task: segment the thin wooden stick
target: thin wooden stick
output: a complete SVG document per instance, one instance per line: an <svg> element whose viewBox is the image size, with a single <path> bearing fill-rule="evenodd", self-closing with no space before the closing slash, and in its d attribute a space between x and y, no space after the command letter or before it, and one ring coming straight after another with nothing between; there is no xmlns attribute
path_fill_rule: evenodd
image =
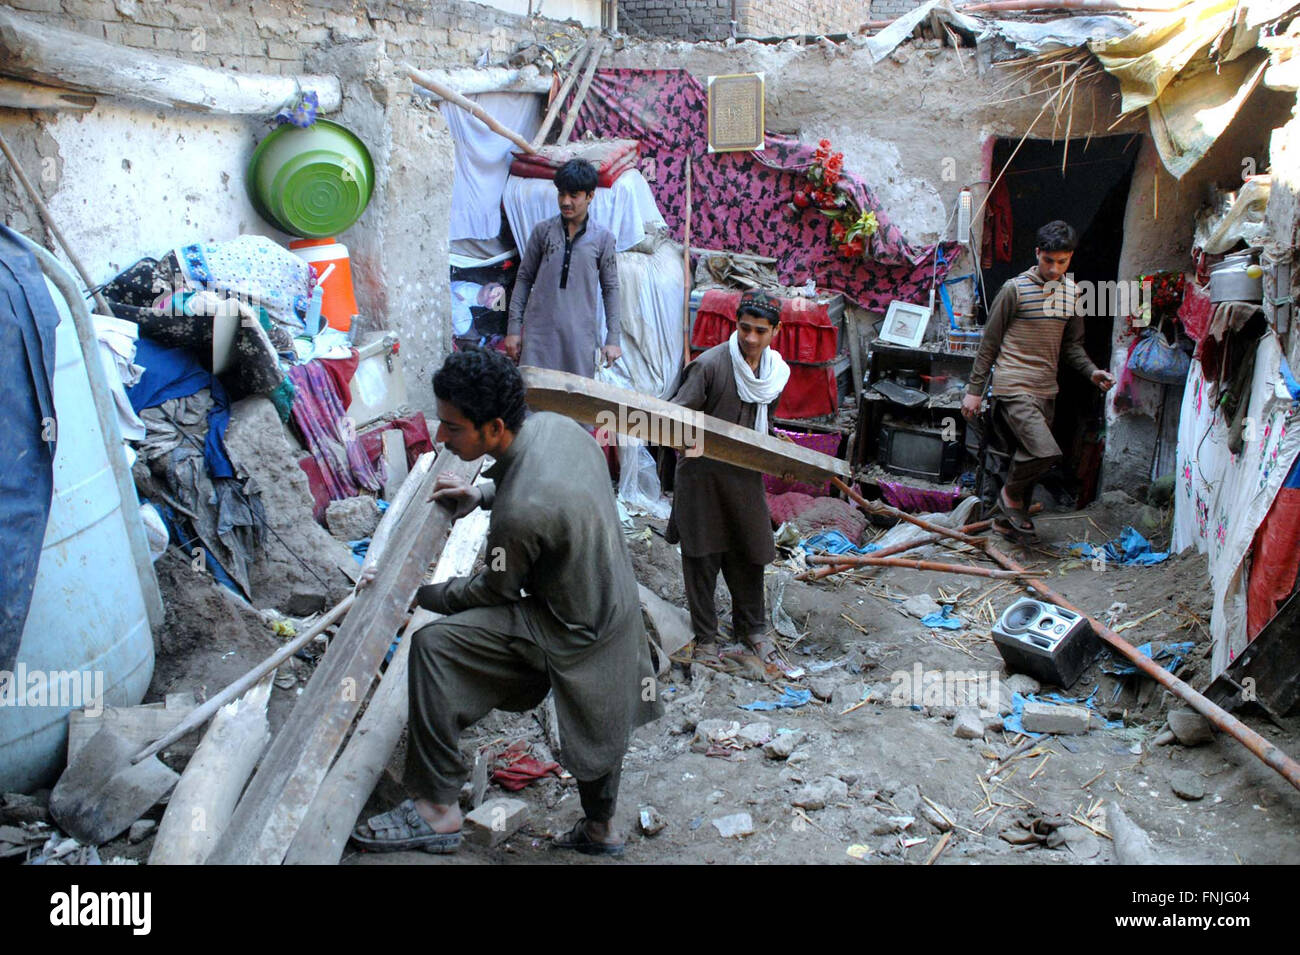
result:
<svg viewBox="0 0 1300 955"><path fill-rule="evenodd" d="M432 91L447 101L468 112L487 126L494 132L510 141L529 154L536 154L537 150L526 140L516 132L502 125L480 106L459 93L445 86L427 74L404 62L402 66L413 82Z"/></svg>
<svg viewBox="0 0 1300 955"><path fill-rule="evenodd" d="M592 39L589 37L571 62L572 68L549 107L539 130L532 142L533 148L540 148L544 143L556 119L565 99L581 72L592 47Z"/></svg>

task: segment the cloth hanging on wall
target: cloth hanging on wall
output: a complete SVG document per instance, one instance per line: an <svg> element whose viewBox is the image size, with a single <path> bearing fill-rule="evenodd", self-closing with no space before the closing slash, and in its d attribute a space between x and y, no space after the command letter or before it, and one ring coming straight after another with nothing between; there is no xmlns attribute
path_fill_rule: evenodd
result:
<svg viewBox="0 0 1300 955"><path fill-rule="evenodd" d="M884 312L892 300L925 301L931 284L935 247L911 245L884 212L874 193L860 177L844 171L839 182L861 210L874 212L879 225L868 260L844 260L832 247L827 219L811 208L792 215L786 210L795 187L813 161L814 148L788 136L767 132L765 151L707 154L707 90L686 70L598 70L581 108L576 126L578 136L590 132L597 137L635 139L641 141L641 165L673 236L682 236L685 207L685 159L692 156L692 245L702 248L739 250L778 258L777 274L786 284L801 285L812 278L820 287L840 290L860 306ZM943 243L948 263L956 261L958 243ZM937 280L945 278L950 265L939 266Z"/></svg>
<svg viewBox="0 0 1300 955"><path fill-rule="evenodd" d="M508 176L514 144L491 130L468 112L450 104L442 104L442 114L455 141L454 172L450 218L450 239L493 239L500 233L501 221L500 210L502 193ZM542 97L531 93L485 93L469 97L501 124L530 140L541 125Z"/></svg>
<svg viewBox="0 0 1300 955"><path fill-rule="evenodd" d="M1179 552L1191 546L1208 555L1214 601L1210 627L1213 644L1212 670L1217 676L1248 644L1245 556L1300 452L1300 413L1280 374L1284 359L1274 333L1268 332L1258 343L1249 396L1251 425L1239 456L1229 452L1229 429L1197 361L1193 361L1182 403L1177 456L1177 479L1172 549Z"/></svg>

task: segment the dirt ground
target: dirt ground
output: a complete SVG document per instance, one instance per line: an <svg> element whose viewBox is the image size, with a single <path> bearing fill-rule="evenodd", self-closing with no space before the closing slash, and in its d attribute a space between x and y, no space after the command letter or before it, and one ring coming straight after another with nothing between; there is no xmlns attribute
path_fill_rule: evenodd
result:
<svg viewBox="0 0 1300 955"><path fill-rule="evenodd" d="M1103 652L1065 696L1093 696L1099 714L1086 735L1044 737L989 778L994 763L1016 754L1021 738L987 720L984 738L956 738L950 700L893 701L902 674L939 670L997 674L1000 700L984 699L989 711L1005 708L1009 676L988 634L991 622L1020 592L1011 585L983 579L892 568L810 583L789 580L781 602L799 635L777 639L804 677L773 684L741 665L732 672L676 664L660 686L666 716L636 731L625 761L618 819L629 840L625 863L925 863L938 850L934 863L1076 864L1116 861L1104 810L1114 803L1148 834L1160 859L1171 862L1268 864L1300 862L1300 794L1235 740L1219 732L1204 746L1155 745L1176 699L1145 677L1109 675L1116 662ZM1204 557L1181 555L1153 567L1095 567L1064 552L1070 541L1105 542L1144 517L1141 505L1123 501L1038 517L1043 543L1029 550L1004 546L1021 563L1050 575L1049 584L1084 611L1112 617L1133 643L1194 641L1177 674L1199 690L1208 683L1210 592ZM251 612L232 610L218 593L194 587L180 561L164 575L164 590L187 593L186 622L169 618L150 699L178 689L217 689L263 656L275 642ZM581 816L572 779L548 777L513 795L491 784L486 797L516 796L530 805L530 824L495 849L464 845L457 856L345 852L344 864L592 863L596 860L551 849L550 838ZM676 607L685 607L678 551L663 540L661 522L638 517L629 539L639 580ZM462 752L524 740L536 756L551 755L536 712L492 714L462 739ZM952 599L967 624L961 631L931 630L900 609L901 599L923 592ZM1260 715L1244 714L1245 722L1286 753L1299 754L1300 717L1274 725ZM276 729L310 674L310 664L299 662L273 693L271 722ZM796 708L750 713L742 704L780 698L785 685L814 690L812 701ZM365 812L382 811L400 796L400 748ZM1192 772L1206 793L1193 802L1176 795L1170 783L1180 770ZM789 735L799 739L783 759L741 739ZM100 849L102 857L146 858L151 840L129 846L123 838ZM203 647L180 637L198 614L220 637ZM753 832L725 838L713 821L748 812ZM638 824L651 807L664 826L651 837ZM1147 511L1148 535L1159 548L1168 538ZM768 573L788 577L798 568L783 558ZM730 611L726 591L719 587L719 612ZM931 559L963 559L938 549ZM844 714L865 692L868 702Z"/></svg>

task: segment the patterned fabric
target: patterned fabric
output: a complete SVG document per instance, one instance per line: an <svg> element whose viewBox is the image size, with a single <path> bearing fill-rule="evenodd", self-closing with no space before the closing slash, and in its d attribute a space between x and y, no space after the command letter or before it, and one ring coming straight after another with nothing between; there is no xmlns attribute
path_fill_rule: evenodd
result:
<svg viewBox="0 0 1300 955"><path fill-rule="evenodd" d="M289 375L295 388L292 418L319 468L331 501L357 496L362 491L380 492L387 475L382 460L377 468L372 466L354 430L345 421L345 412L332 378L318 360L290 368Z"/></svg>
<svg viewBox="0 0 1300 955"><path fill-rule="evenodd" d="M1244 429L1241 454L1230 452L1228 427L1216 402L1212 400L1200 363L1193 361L1182 403L1178 442L1174 524L1171 550L1181 551L1192 545L1208 556L1214 599L1210 629L1214 646L1212 668L1216 675L1247 645L1247 590L1244 569L1245 556L1300 452L1300 411L1285 390L1276 388L1284 360L1276 338L1270 331L1259 341L1249 397L1251 427Z"/></svg>
<svg viewBox="0 0 1300 955"><path fill-rule="evenodd" d="M891 300L924 301L932 280L935 246L913 246L889 220L872 191L860 177L842 172L840 183L861 210L874 212L879 225L866 260L846 260L835 253L826 219L813 209L789 212L790 196L813 161L814 148L787 136L768 132L763 152L707 153L707 94L703 86L685 70L598 70L577 118L576 133L640 140L643 169L673 234L682 236L685 204L685 159L692 156L692 245L702 248L740 250L777 257L778 276L787 284L800 285L813 278L820 287L839 289L860 306L885 312ZM943 243L945 258L952 263L959 248L956 243ZM938 280L945 278L950 265L939 264Z"/></svg>
<svg viewBox="0 0 1300 955"><path fill-rule="evenodd" d="M305 314L315 280L312 265L265 236L244 235L227 242L194 243L177 250L177 258L189 283L197 287L235 293L252 303L262 305L274 321L297 332L303 329L298 314Z"/></svg>

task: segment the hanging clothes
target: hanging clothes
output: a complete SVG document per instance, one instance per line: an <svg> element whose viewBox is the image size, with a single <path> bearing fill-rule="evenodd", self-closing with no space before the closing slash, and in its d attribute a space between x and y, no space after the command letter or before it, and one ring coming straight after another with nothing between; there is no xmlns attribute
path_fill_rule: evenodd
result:
<svg viewBox="0 0 1300 955"><path fill-rule="evenodd" d="M1012 262L1013 230L1013 221L1011 199L1008 185L1004 177L993 189L987 198L984 230L982 238L981 264L984 269L992 268L995 262L1008 263Z"/></svg>

